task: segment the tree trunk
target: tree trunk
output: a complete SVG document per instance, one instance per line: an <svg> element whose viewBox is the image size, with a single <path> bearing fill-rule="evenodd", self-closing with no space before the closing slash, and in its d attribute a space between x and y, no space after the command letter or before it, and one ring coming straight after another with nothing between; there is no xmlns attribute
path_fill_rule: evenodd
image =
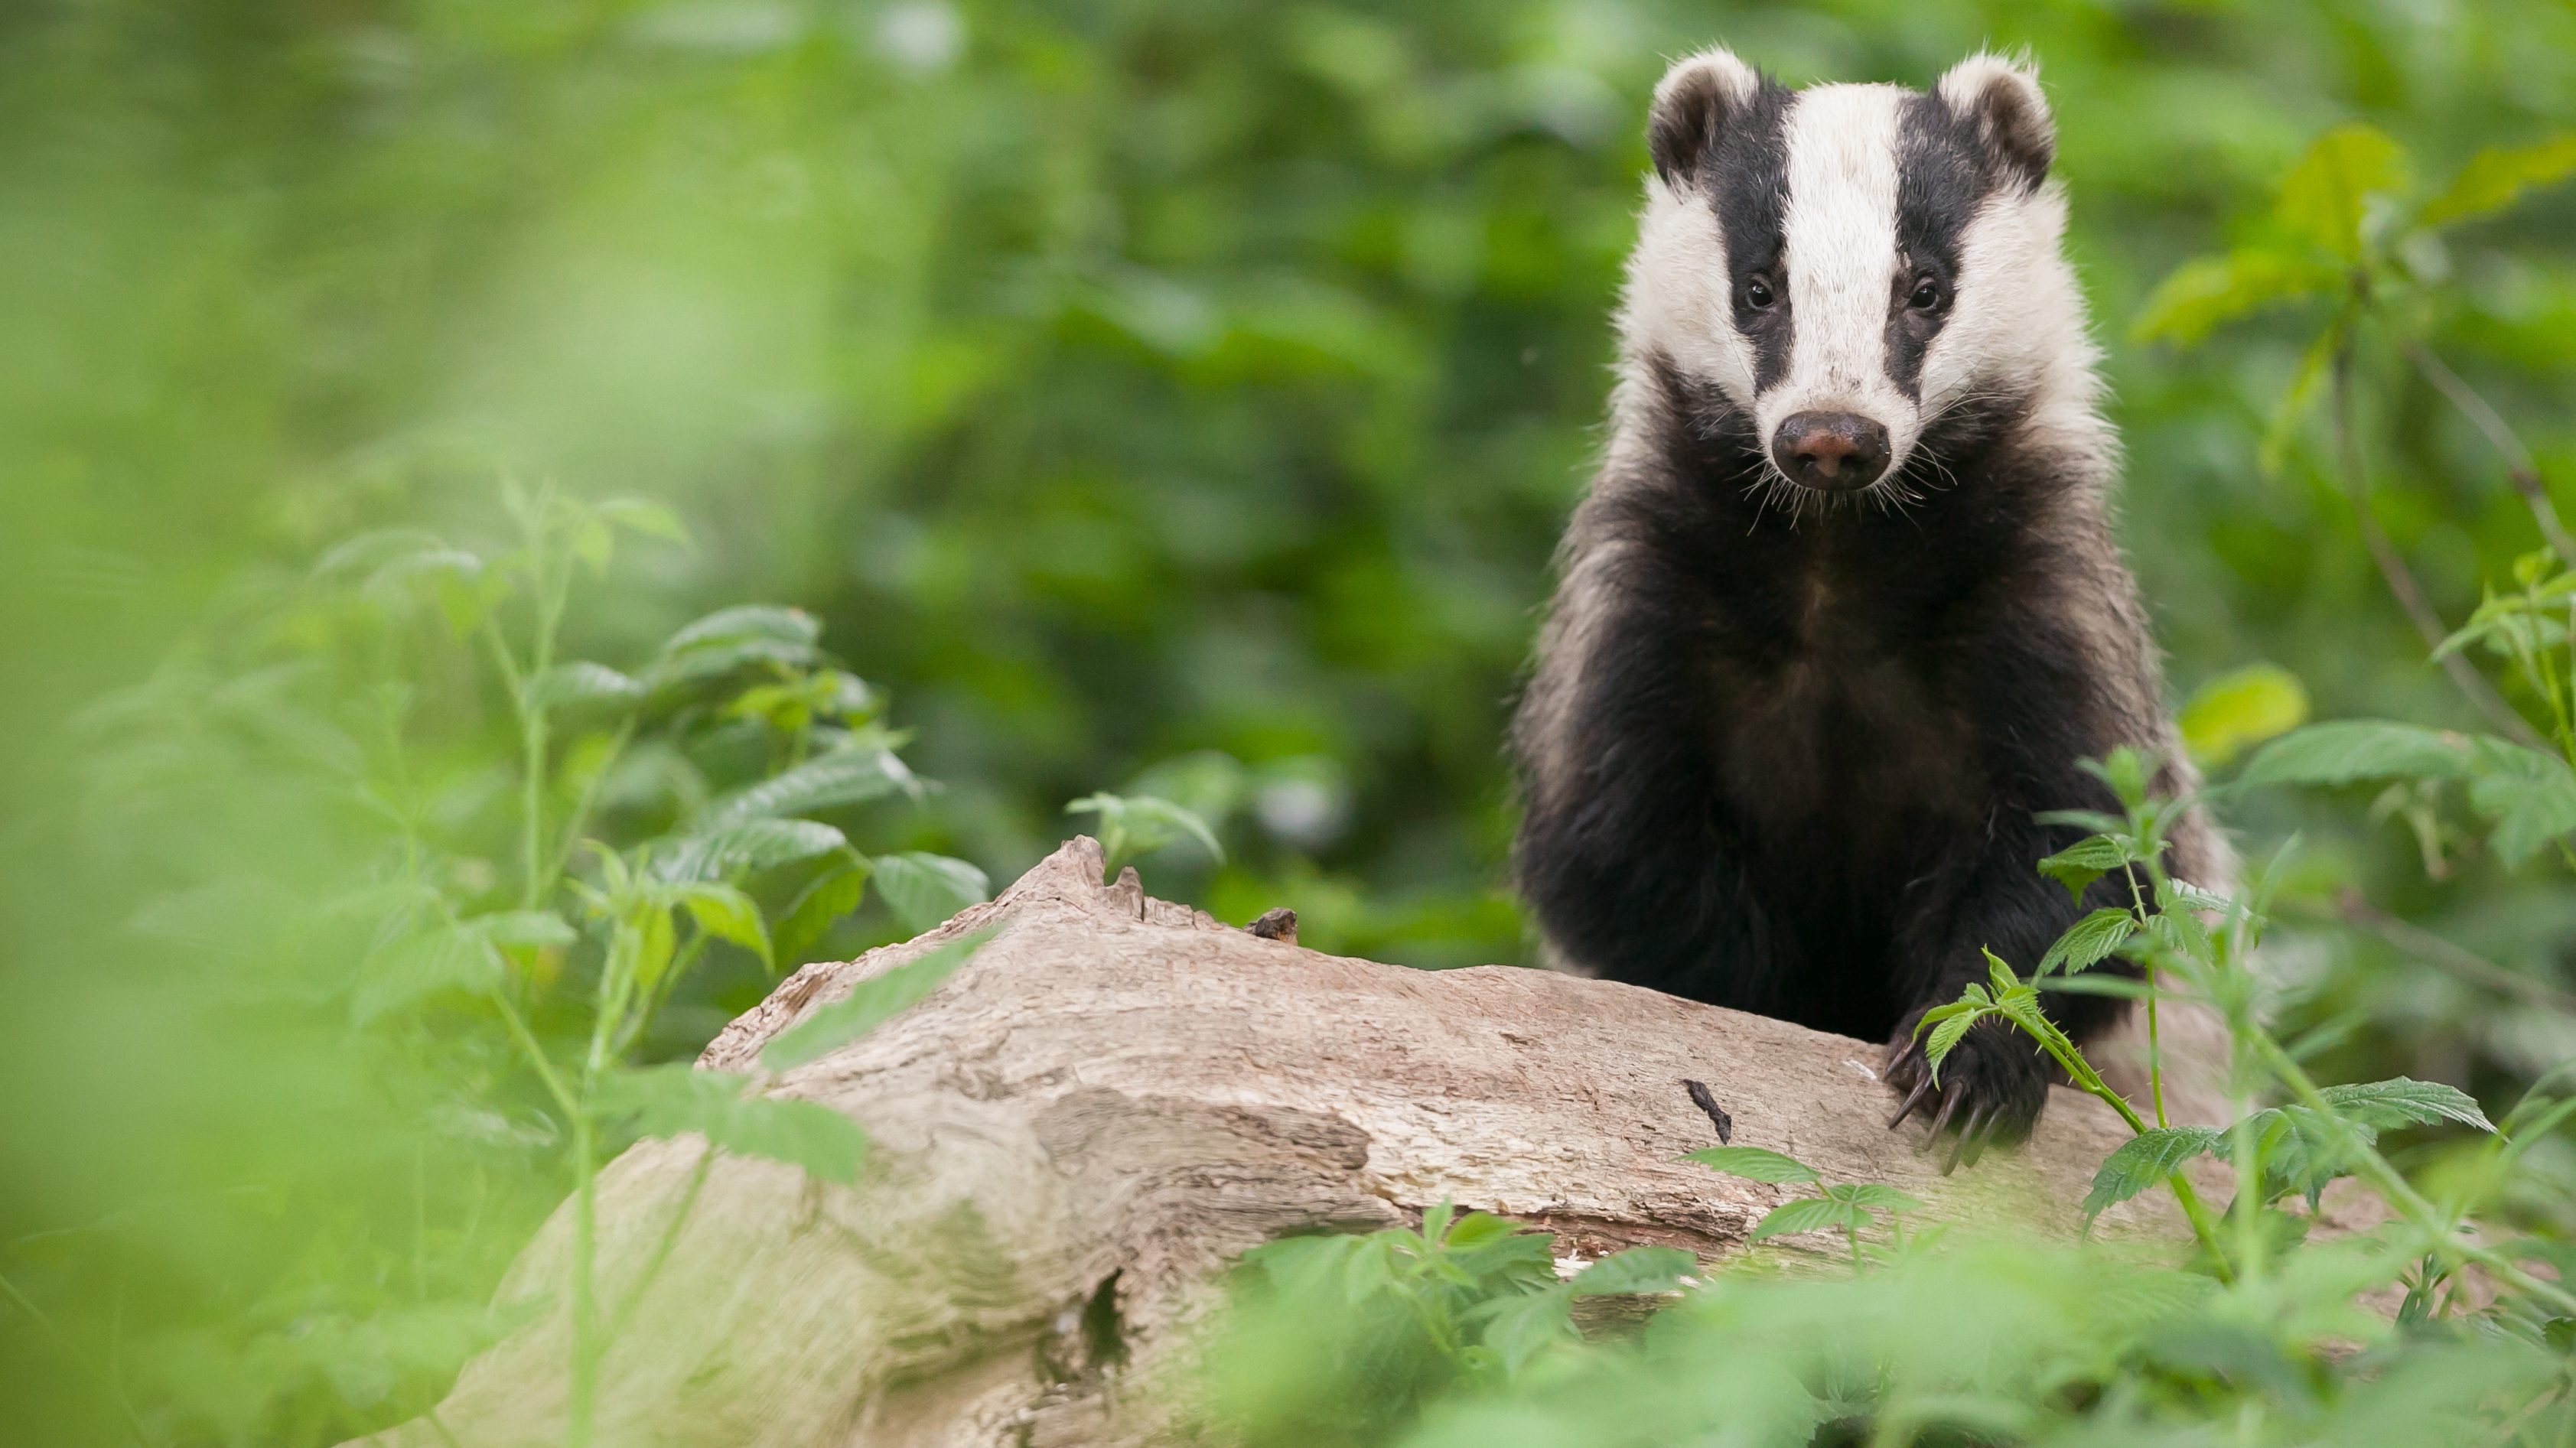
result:
<svg viewBox="0 0 2576 1448"><path fill-rule="evenodd" d="M2099 1102L2059 1088L2032 1141L1945 1179L1913 1135L1888 1132L1877 1046L1613 983L1500 966L1435 973L1323 955L1145 896L1131 871L1105 886L1099 846L1073 840L1001 895L913 942L799 970L707 1047L701 1066L753 1072L763 1043L852 984L989 923L1005 928L935 994L847 1048L764 1083L771 1093L825 1103L863 1123L877 1147L858 1186L824 1186L769 1160L718 1156L603 1369L598 1442L615 1445L1093 1445L1196 1440L1178 1394L1221 1269L1247 1248L1288 1233L1382 1228L1446 1199L1556 1232L1559 1257L1587 1259L1633 1244L1678 1244L1711 1261L1741 1251L1752 1225L1798 1190L1720 1176L1679 1158L1718 1139L1683 1083L1704 1081L1739 1143L1790 1153L1835 1181L1883 1181L1925 1199L1931 1218L2013 1222L2071 1234L2091 1173L2127 1132ZM502 1304L527 1304L528 1324L467 1367L437 1415L366 1441L411 1448L560 1444L567 1392L569 1208L544 1228L501 1287ZM705 1148L693 1139L641 1141L607 1168L599 1185L599 1300L619 1304L666 1240ZM2112 1210L2104 1231L2180 1233L2164 1192ZM1844 1244L1817 1237L1764 1248L1839 1257Z"/></svg>

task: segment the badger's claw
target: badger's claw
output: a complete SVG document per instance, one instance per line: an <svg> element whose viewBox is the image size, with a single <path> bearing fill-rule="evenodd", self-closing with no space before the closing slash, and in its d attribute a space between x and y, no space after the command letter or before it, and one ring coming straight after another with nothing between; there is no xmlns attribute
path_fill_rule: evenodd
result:
<svg viewBox="0 0 2576 1448"><path fill-rule="evenodd" d="M1919 1114L1930 1118L1924 1146L1929 1151L1956 1127L1941 1167L1945 1176L1961 1165L1975 1166L1989 1145L2017 1141L2027 1135L2045 1101L2049 1074L2035 1044L2002 1025L1979 1025L1962 1038L1945 1059L1937 1083L1909 1019L1889 1045L1886 1078L1890 1087L1905 1094L1888 1124L1894 1130Z"/></svg>

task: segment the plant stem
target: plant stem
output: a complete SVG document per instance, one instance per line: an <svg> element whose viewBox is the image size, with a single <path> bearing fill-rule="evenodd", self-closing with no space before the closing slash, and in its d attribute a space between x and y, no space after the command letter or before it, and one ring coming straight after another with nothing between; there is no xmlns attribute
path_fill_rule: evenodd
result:
<svg viewBox="0 0 2576 1448"><path fill-rule="evenodd" d="M2492 447L2506 460L2509 478L2527 503L2545 540L2562 561L2576 568L2576 538L2569 535L2544 487L2534 456L2498 411L2421 341L2409 341L2402 350L2419 372L2480 430Z"/></svg>
<svg viewBox="0 0 2576 1448"><path fill-rule="evenodd" d="M84 1372L97 1378L124 1421L124 1425L137 1442L151 1448L153 1441L114 1376L93 1364L62 1329L4 1274L0 1274L0 1295L4 1295L42 1329L69 1361Z"/></svg>
<svg viewBox="0 0 2576 1448"><path fill-rule="evenodd" d="M2396 1210L2426 1235L2434 1250L2457 1263L2475 1262L2500 1279L2567 1314L2576 1314L2576 1293L2533 1277L2496 1252L2459 1240L2453 1222L2417 1192L2373 1146L2346 1135L2345 1147L2352 1152L2357 1174L2369 1181ZM2325 1121L2339 1124L2341 1119L2310 1077L2268 1033L2257 1030L2251 1034L2255 1045L2274 1074L2301 1102Z"/></svg>
<svg viewBox="0 0 2576 1448"><path fill-rule="evenodd" d="M2337 894L2337 915L2328 917L2375 934L2398 949L2465 982L2518 1000L2527 1005L2576 1017L2576 996L2490 961L2430 931L2380 910L2357 890L2346 888Z"/></svg>
<svg viewBox="0 0 2576 1448"><path fill-rule="evenodd" d="M2335 347L2331 369L2332 421L2339 469L2361 536L2387 586L2430 649L2439 650L2449 633L2401 555L2378 522L2370 504L2366 467L2353 424L2351 398L2353 352L2349 319L2336 324L2344 330ZM2549 747L2462 654L2456 650L2441 655L2440 666L2475 707L2508 736L2533 748Z"/></svg>

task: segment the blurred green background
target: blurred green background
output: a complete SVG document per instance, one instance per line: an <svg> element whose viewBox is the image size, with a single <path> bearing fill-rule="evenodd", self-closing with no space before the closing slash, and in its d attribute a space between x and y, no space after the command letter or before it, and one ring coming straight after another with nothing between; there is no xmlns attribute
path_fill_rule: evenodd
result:
<svg viewBox="0 0 2576 1448"><path fill-rule="evenodd" d="M1790 6L1493 0L1365 5L540 0L25 0L0 12L0 739L11 1120L0 1132L4 1394L55 1433L176 1441L318 1442L417 1410L474 1336L493 1273L562 1190L546 1130L505 1061L435 1029L355 1030L328 977L352 947L290 899L266 936L172 930L148 909L228 872L318 892L352 854L344 820L256 762L101 768L93 700L184 662L223 674L296 632L262 609L343 537L396 523L489 535L501 475L668 503L696 544L626 543L566 620L576 655L631 662L689 618L746 599L806 608L939 790L870 817L878 844L963 856L1005 883L1073 829L1064 801L1139 778L1223 816L1224 866L1182 844L1145 861L1149 886L1236 920L1288 903L1318 947L1430 967L1534 958L1500 878L1513 814L1499 742L1560 527L1600 438L1613 304L1644 164L1640 116L1664 58L1721 38L1786 80L1929 80L1980 44L2032 49L2058 108L2073 235L2130 456L2122 526L2183 699L2207 678L2260 661L2295 672L2320 714L2468 720L2378 580L2313 436L2257 459L2317 316L2289 312L2186 353L2129 338L2142 298L2184 257L2216 247L2319 131L2358 118L2386 128L2438 179L2472 151L2576 126L2576 10L2558 0L1977 4L1884 0ZM2565 506L2576 506L2576 193L2556 192L2458 239L2425 334L2523 429ZM2536 980L2563 982L2576 898L2554 865L2510 873L2383 819L2361 798L2248 800L2229 817L2256 851L2303 827L2310 894L2346 884ZM2576 1053L2572 1024L2322 930L2283 945L2293 1013L2345 1023L2353 1063L2500 1090ZM2364 392L2384 520L2454 622L2534 539L2500 465L2422 383L2387 365ZM766 982L739 960L679 1004L645 1054L682 1057ZM419 702L470 713L472 654L411 672ZM903 932L880 910L835 928L840 952Z"/></svg>

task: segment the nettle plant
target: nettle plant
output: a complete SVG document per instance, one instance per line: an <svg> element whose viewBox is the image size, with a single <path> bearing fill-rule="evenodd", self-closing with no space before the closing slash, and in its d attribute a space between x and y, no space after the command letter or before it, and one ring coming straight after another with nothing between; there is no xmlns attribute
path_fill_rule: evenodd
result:
<svg viewBox="0 0 2576 1448"><path fill-rule="evenodd" d="M861 1126L824 1106L763 1095L766 1078L843 1045L926 993L966 958L972 939L888 974L769 1046L757 1076L693 1070L687 1061L723 1010L703 994L679 1026L664 1021L694 979L720 967L737 999L809 953L872 897L903 931L922 931L989 893L978 868L934 853L863 851L845 828L923 796L875 690L831 660L810 614L764 604L723 609L682 627L632 669L565 656L564 631L582 581L605 571L622 537L685 545L681 524L658 504L504 487L505 543L478 552L410 527L353 537L235 630L221 665L200 656L90 710L102 795L146 798L176 779L241 773L258 801L311 799L338 853L320 879L215 878L140 911L143 931L245 932L254 912L277 940L346 941L354 951L312 950L291 995L330 1008L424 1080L476 1169L506 1150L536 1151L572 1180L570 1442L589 1441L600 1362L652 1274L612 1304L595 1292L594 1189L600 1165L629 1139L697 1134L706 1145L669 1232L676 1238L716 1151L777 1158L828 1182L854 1181L869 1146ZM395 1379L431 1386L501 1324L478 1320L488 1278L439 1268L429 1182L419 1189L412 1301L372 1304L400 1320L438 1319L438 1343L376 1363L362 1322L350 1353L308 1361L273 1344L319 1342L310 1306L241 1352L282 1362L266 1406L237 1390L219 1413L176 1397L162 1411L181 1437L214 1412L234 1439L260 1437L263 1412L315 1423L400 1409ZM204 749L212 736L253 738L262 773ZM208 912L221 900L258 901L257 911ZM357 1257L374 1245L362 1239L328 1249Z"/></svg>
<svg viewBox="0 0 2576 1448"><path fill-rule="evenodd" d="M1480 1448L1634 1443L2203 1442L2565 1445L2576 1435L2576 1246L2514 1229L2515 1203L2550 1187L2530 1157L2576 1114L2576 1061L2539 1078L2499 1123L2456 1087L2406 1078L2323 1085L2308 1067L2346 1023L2285 1040L2271 1030L2267 978L2254 961L2293 840L2241 895L2221 896L2170 877L2167 836L2194 801L2155 796L2158 761L2125 751L2095 763L2122 810L2053 816L2089 833L2039 867L2077 897L2105 876L2127 882L2128 903L2087 913L2035 963L1988 957L1989 978L1925 1017L1921 1042L1935 1068L1981 1022L2017 1030L2134 1133L2100 1165L2081 1209L2088 1240L2063 1246L1994 1240L1968 1227L1904 1234L1915 1200L1879 1183L1823 1184L1805 1164L1759 1146L1714 1147L1692 1158L1733 1176L1818 1189L1769 1213L1755 1240L1826 1231L1842 1236L1851 1272L1835 1281L1806 1253L1764 1254L1688 1287L1635 1344L1577 1342L1570 1327L1532 1339L1516 1331L1522 1311L1553 1324L1564 1286L1534 1271L1548 1238L1481 1227L1477 1250L1524 1270L1447 1276L1410 1358L1351 1324L1400 1319L1438 1231L1281 1248L1258 1311L1271 1357L1229 1369L1268 1390L1232 1400L1257 1432L1313 1426L1296 1403L1370 1402L1360 1440ZM2215 680L2182 721L2205 765L2263 745L2214 796L2260 787L2389 782L2373 813L2406 817L2435 865L2450 835L2430 818L2445 786L2462 787L2489 850L2509 867L2546 854L2576 864L2576 553L2528 447L2425 340L2448 304L2449 232L2576 172L2576 138L2482 153L2429 197L2412 190L2402 147L2358 125L2329 132L2295 165L2244 246L2181 268L2149 303L2139 333L2194 345L2219 325L2270 306L2324 302L2329 313L2261 442L2262 465L2282 469L2323 396L2332 463L2377 568L2440 666L2494 728L2484 735L2365 720L2308 725L2297 679L2263 666ZM2494 445L2543 540L2460 628L2446 626L2374 513L2353 393L2363 351L2384 345ZM2135 998L2150 1024L2150 1095L2135 1104L2116 1091L2042 1008L2048 992L2096 992ZM2228 1124L2176 1123L2167 1113L2161 1023L2179 1009L2213 1011L2230 1029ZM2194 1237L2187 1259L2089 1237L2104 1210L2159 1188L2172 1193ZM2391 1209L2373 1231L2309 1239L2326 1190L2353 1177ZM2466 1128L2475 1144L2413 1180L2382 1149L2386 1132ZM1283 1302L1301 1300L1305 1346L1281 1354ZM2229 1199L2204 1200L2193 1167L2205 1157L2231 1169L2200 1175ZM2445 968L2512 984L2501 967L2450 959ZM2477 650L2502 663L2505 690L2473 666Z"/></svg>

